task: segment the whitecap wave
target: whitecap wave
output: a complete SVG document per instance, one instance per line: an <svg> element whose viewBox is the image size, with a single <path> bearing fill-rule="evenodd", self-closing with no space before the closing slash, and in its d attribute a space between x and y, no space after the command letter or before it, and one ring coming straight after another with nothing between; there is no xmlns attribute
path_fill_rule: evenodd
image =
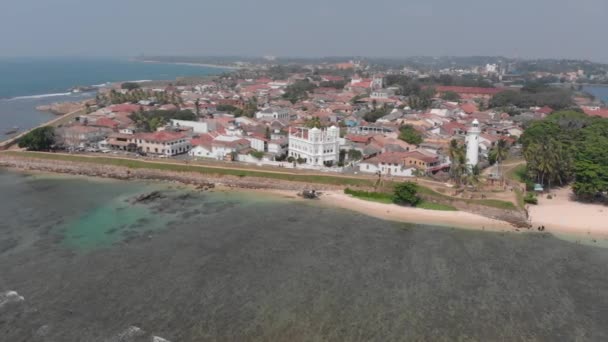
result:
<svg viewBox="0 0 608 342"><path fill-rule="evenodd" d="M20 96L11 98L8 100L16 100L31 99L35 99L51 97L66 96L73 94L70 92L66 92L68 93L58 93L44 94L38 95Z"/></svg>

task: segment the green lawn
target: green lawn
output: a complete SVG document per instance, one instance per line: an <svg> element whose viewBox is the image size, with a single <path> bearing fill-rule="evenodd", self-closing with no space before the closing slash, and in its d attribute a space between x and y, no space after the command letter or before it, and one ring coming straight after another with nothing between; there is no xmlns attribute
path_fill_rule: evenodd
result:
<svg viewBox="0 0 608 342"><path fill-rule="evenodd" d="M510 170L506 173L506 177L513 180L517 181L521 183L525 183L526 179L526 164L521 164Z"/></svg>
<svg viewBox="0 0 608 342"><path fill-rule="evenodd" d="M433 210L448 211L458 211L458 209L452 206L448 205L430 202L426 201L422 201L421 203L416 206L417 208Z"/></svg>
<svg viewBox="0 0 608 342"><path fill-rule="evenodd" d="M289 173L286 169L285 173L267 171L203 166L199 165L124 159L101 156L97 157L90 157L78 155L66 155L60 154L18 151L5 151L7 155L44 159L68 161L126 167L134 169L144 169L163 170L179 172L195 172L203 174L224 175L243 177L255 177L318 184L326 184L342 186L358 186L371 188L375 181L368 179L354 178L335 175L314 175ZM457 199L442 194L424 186L418 185L418 192L423 195L431 196L443 202L460 201L503 209L518 209L513 203L499 200L487 199L472 200L468 199ZM392 203L392 192L385 192L383 197L369 191L365 195L360 193L358 196L368 197L372 200L383 203ZM385 184L390 188L392 184Z"/></svg>
<svg viewBox="0 0 608 342"><path fill-rule="evenodd" d="M516 188L515 186L514 191L516 195L518 206L522 209L526 208L525 207L524 196L521 190L517 187Z"/></svg>
<svg viewBox="0 0 608 342"><path fill-rule="evenodd" d="M453 198L449 196L442 194L427 187L422 186L418 184L418 193L424 195L425 195L445 201L449 202L454 201L460 201L465 202L470 204L474 204L486 206L501 209L514 210L518 208L511 202L501 200L491 199L469 199Z"/></svg>
<svg viewBox="0 0 608 342"><path fill-rule="evenodd" d="M354 190L349 188L344 189L344 193L360 199L370 201L386 204L390 204L393 203L393 197L391 194L379 192L371 192L358 190Z"/></svg>
<svg viewBox="0 0 608 342"><path fill-rule="evenodd" d="M7 151L6 154L16 156L44 159L58 160L126 167L134 169L146 169L163 170L181 172L196 172L204 174L222 175L226 175L242 177L257 177L310 183L352 186L373 186L373 181L365 179L361 179L328 175L311 175L292 173L282 173L268 172L261 170L231 169L216 167L218 168L194 165L137 160L106 157L101 156L97 157L90 157L74 155L66 155L51 153L46 153L15 151Z"/></svg>
<svg viewBox="0 0 608 342"><path fill-rule="evenodd" d="M369 192L365 191L353 190L348 188L343 192L359 199L375 202L386 204L393 204L393 197L391 194L379 192ZM426 201L423 201L415 207L419 208L431 210L454 211L458 211L455 207L448 205L434 203Z"/></svg>

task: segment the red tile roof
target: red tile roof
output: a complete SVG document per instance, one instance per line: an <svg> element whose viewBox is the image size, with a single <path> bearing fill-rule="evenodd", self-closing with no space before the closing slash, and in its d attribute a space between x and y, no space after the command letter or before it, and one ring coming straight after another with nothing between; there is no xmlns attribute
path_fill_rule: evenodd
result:
<svg viewBox="0 0 608 342"><path fill-rule="evenodd" d="M139 110L141 106L136 104L115 104L117 105L112 105L108 107L112 112L130 112L128 113L134 112Z"/></svg>
<svg viewBox="0 0 608 342"><path fill-rule="evenodd" d="M363 161L363 163L376 164L376 165L381 163L388 164L404 164L404 160L409 154L409 152L386 152L371 158Z"/></svg>
<svg viewBox="0 0 608 342"><path fill-rule="evenodd" d="M106 127L110 128L115 129L119 126L119 123L109 118L102 117L102 118L97 119L94 123L90 124L93 126Z"/></svg>
<svg viewBox="0 0 608 342"><path fill-rule="evenodd" d="M406 156L406 158L412 158L420 160L425 162L430 163L438 162L438 157L434 156L430 156L423 153L419 151L412 151L408 152L405 152Z"/></svg>
<svg viewBox="0 0 608 342"><path fill-rule="evenodd" d="M583 112L584 110L585 114L592 116L599 116L604 118L608 118L608 108L604 108L594 109L586 107L583 107Z"/></svg>
<svg viewBox="0 0 608 342"><path fill-rule="evenodd" d="M554 111L551 107L547 106L545 106L536 111L537 113L550 114Z"/></svg>
<svg viewBox="0 0 608 342"><path fill-rule="evenodd" d="M367 144L371 140L371 136L349 134L349 135L346 136L345 139L356 143L363 143Z"/></svg>
<svg viewBox="0 0 608 342"><path fill-rule="evenodd" d="M465 113L470 114L474 113L474 112L478 111L478 110L477 106L471 103L465 103L460 106L460 107Z"/></svg>
<svg viewBox="0 0 608 342"><path fill-rule="evenodd" d="M150 133L140 133L133 136L137 139L140 139L148 141L152 141L165 142L177 140L186 138L186 134L178 132L162 131Z"/></svg>

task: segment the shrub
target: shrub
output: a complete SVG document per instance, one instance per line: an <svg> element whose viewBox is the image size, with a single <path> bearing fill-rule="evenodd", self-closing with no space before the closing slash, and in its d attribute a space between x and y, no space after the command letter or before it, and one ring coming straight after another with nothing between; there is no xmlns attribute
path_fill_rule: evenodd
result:
<svg viewBox="0 0 608 342"><path fill-rule="evenodd" d="M417 195L418 191L418 187L416 183L410 182L405 182L399 184L395 186L394 195L394 202L398 204L404 204L414 206L421 202L421 198Z"/></svg>
<svg viewBox="0 0 608 342"><path fill-rule="evenodd" d="M536 196L532 193L528 192L525 196L523 200L525 201L523 202L527 204L531 204L535 205L538 204L538 200Z"/></svg>
<svg viewBox="0 0 608 342"><path fill-rule="evenodd" d="M258 151L251 151L249 154L255 158L258 159L262 159L264 155L264 152Z"/></svg>

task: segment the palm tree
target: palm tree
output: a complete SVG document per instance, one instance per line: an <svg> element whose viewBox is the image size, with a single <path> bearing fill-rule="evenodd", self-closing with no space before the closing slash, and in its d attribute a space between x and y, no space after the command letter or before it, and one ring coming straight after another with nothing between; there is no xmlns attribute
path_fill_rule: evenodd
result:
<svg viewBox="0 0 608 342"><path fill-rule="evenodd" d="M475 190L477 189L477 185L481 182L481 170L480 170L478 165L476 165L471 168L467 168L466 177L465 176L466 184L472 186Z"/></svg>
<svg viewBox="0 0 608 342"><path fill-rule="evenodd" d="M467 173L466 156L464 146L459 144L454 138L450 143L448 154L452 163L451 165L450 172L451 178L455 180L456 184L460 186L462 184L463 176Z"/></svg>
<svg viewBox="0 0 608 342"><path fill-rule="evenodd" d="M194 103L195 107L196 115L198 117L200 117L200 102L198 98L197 98Z"/></svg>
<svg viewBox="0 0 608 342"><path fill-rule="evenodd" d="M497 164L497 169L498 173L500 176L501 180L503 179L501 170L500 168L503 160L504 161L508 156L508 151L509 153L508 146L506 140L502 139L500 139L495 145L492 150L492 152L491 152L495 159Z"/></svg>

